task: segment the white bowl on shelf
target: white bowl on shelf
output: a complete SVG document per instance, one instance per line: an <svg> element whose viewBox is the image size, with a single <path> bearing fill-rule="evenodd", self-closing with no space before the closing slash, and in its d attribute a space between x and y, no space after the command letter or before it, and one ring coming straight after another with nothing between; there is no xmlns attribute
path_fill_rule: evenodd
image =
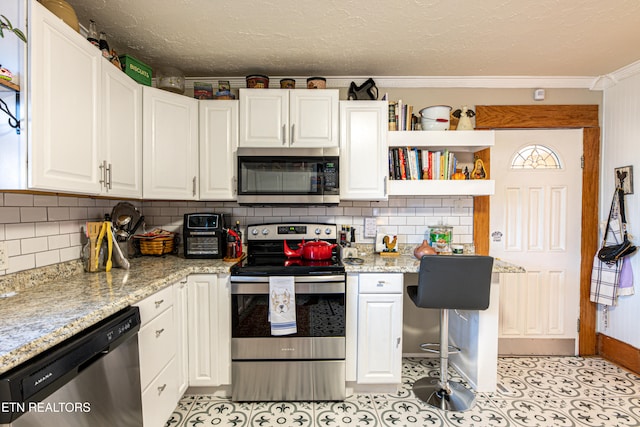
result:
<svg viewBox="0 0 640 427"><path fill-rule="evenodd" d="M424 108L419 111L421 118L421 128L423 131L442 130L448 130L450 125L449 116L450 118L451 106L437 105Z"/></svg>

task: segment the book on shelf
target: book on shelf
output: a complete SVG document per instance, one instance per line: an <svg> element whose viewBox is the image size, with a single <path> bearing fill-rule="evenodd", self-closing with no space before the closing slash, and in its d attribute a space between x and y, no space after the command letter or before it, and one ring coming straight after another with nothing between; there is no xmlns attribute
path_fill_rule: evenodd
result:
<svg viewBox="0 0 640 427"><path fill-rule="evenodd" d="M398 101L388 101L389 108L388 131L397 131L416 130L419 121L417 116L413 112L414 107L412 105L404 103L400 98Z"/></svg>
<svg viewBox="0 0 640 427"><path fill-rule="evenodd" d="M389 149L389 179L396 180L450 180L454 173L457 171L458 161L454 153L446 149L442 151L432 151L415 147L393 147Z"/></svg>

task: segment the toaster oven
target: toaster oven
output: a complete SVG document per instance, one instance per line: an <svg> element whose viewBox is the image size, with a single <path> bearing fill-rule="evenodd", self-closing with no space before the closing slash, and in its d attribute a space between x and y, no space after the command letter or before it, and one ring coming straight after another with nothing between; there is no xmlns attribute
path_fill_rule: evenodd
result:
<svg viewBox="0 0 640 427"><path fill-rule="evenodd" d="M184 254L185 258L221 258L224 256L225 242L226 238L224 228L224 215L216 213L192 213L190 214L184 214L183 232L184 246Z"/></svg>

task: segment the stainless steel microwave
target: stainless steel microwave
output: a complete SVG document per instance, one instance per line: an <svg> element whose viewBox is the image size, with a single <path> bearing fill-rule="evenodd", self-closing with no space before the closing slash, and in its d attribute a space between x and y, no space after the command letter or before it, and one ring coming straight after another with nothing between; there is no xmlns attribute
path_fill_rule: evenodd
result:
<svg viewBox="0 0 640 427"><path fill-rule="evenodd" d="M237 190L238 203L258 205L283 204L339 204L339 148L238 148L237 155L237 169L238 173Z"/></svg>

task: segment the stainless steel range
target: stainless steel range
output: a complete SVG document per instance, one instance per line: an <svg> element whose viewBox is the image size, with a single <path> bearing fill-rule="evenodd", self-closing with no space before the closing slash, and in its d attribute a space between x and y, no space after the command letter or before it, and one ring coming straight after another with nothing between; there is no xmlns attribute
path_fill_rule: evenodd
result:
<svg viewBox="0 0 640 427"><path fill-rule="evenodd" d="M232 309L232 400L237 401L303 401L343 400L345 396L345 270L334 247L337 241L337 228L335 224L301 223L271 223L247 226L247 258L231 269Z"/></svg>

